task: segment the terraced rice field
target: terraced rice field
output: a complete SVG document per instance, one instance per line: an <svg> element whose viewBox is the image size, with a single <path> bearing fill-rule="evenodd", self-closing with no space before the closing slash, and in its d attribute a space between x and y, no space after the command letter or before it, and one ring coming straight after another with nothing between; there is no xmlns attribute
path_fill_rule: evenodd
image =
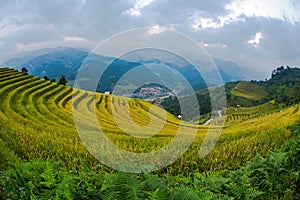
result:
<svg viewBox="0 0 300 200"><path fill-rule="evenodd" d="M264 98L267 97L268 93L265 91L264 87L259 85L255 83L243 81L237 84L235 89L231 91L232 94L236 96L241 97L248 99L255 100L259 100Z"/></svg>
<svg viewBox="0 0 300 200"><path fill-rule="evenodd" d="M268 112L258 114L261 108L254 108L250 111L243 109L238 111L230 110L230 120L226 123L221 136L215 148L203 159L199 159L199 152L203 140L207 134L208 126L198 126L181 121L172 115L159 108L141 100L84 91L61 85L32 76L20 73L14 70L2 68L0 72L0 138L6 143L21 157L26 160L49 159L61 161L68 168L80 169L87 166L93 169L110 171L111 169L97 161L87 150L78 134L74 121L74 113L78 123L92 132L100 126L110 140L121 149L136 153L146 153L161 149L172 141L179 129L186 135L196 131L196 136L190 148L173 164L161 170L169 174L184 173L191 171L201 171L236 168L243 164L257 153L266 154L273 148L281 144L290 134L286 127L292 124L300 118L300 113L295 106L279 112ZM235 115L249 115L253 117L246 117L244 121L235 126ZM152 137L153 132L158 133ZM212 126L209 128L218 128ZM94 116L96 116L96 124Z"/></svg>
<svg viewBox="0 0 300 200"><path fill-rule="evenodd" d="M258 106L248 107L243 107L237 108L231 107L226 109L227 119L226 117L227 123L234 123L242 121L259 117L269 115L269 114L278 112L278 110L274 104L270 103L266 103Z"/></svg>

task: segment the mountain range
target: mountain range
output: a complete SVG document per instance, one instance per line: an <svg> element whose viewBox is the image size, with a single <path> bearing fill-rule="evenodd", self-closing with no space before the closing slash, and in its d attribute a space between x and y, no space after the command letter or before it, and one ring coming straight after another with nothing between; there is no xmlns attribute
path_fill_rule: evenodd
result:
<svg viewBox="0 0 300 200"><path fill-rule="evenodd" d="M199 90L207 88L207 84L195 68L189 64L184 65L177 59L164 61L134 54L125 58L113 58L102 55L90 54L87 50L81 49L77 49L66 47L59 47L51 49L41 49L17 55L17 56L1 64L0 67L7 67L20 70L24 67L27 68L29 73L41 77L47 76L51 79L58 79L62 74L66 76L69 85L73 85L76 76L80 67L87 56L92 57L97 66L104 66L109 65L99 81L97 88L97 92L112 91L115 86L124 74L129 74L128 77L130 77L130 71L135 68L135 76L139 77L143 76L142 80L139 78L134 78L140 81L134 84L142 84L142 82L154 80L158 83L164 83L164 79L168 79L170 85L178 85L179 76L183 76L187 80L194 90ZM257 75L252 69L241 66L229 61L216 58L212 58L218 68L213 70L205 72L205 76L212 82L208 84L219 84L214 79L214 75L218 69L224 83L240 80L245 80L256 79ZM170 70L166 70L166 68L148 68L146 72L138 68L140 65L161 65L166 66L178 72L179 73L172 73L172 81L170 78ZM123 78L123 85L132 84L129 79Z"/></svg>

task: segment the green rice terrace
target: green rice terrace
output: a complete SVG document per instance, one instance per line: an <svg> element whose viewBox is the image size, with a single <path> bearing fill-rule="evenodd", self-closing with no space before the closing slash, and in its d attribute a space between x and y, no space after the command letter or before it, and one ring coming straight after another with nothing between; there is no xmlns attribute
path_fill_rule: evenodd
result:
<svg viewBox="0 0 300 200"><path fill-rule="evenodd" d="M0 68L0 198L5 199L300 199L300 115L299 104L290 105L283 108L277 106L270 100L255 106L238 108L234 107L228 107L226 121L221 135L212 151L202 159L199 158L199 150L209 127L214 125L198 126L187 122L183 122L173 115L160 108L141 100L79 90L7 68ZM143 174L133 174L119 172L104 165L91 155L83 144L79 136L74 123L73 112L83 119L89 117L95 112L99 123L109 139L120 148L135 153L148 153L159 149L171 142L180 128L185 132L197 131L196 136L188 150L172 164L160 170ZM164 125L155 136L146 138L151 132L135 130L134 134L142 137L134 137L126 134L119 127L113 114L115 112L123 125L130 128L133 123L122 119L129 107L130 116L133 122L141 126L152 124L153 129L165 119ZM257 101L265 98L269 95L262 86L253 83L249 84L240 82L232 92L233 95ZM90 126L83 120L82 126Z"/></svg>
<svg viewBox="0 0 300 200"><path fill-rule="evenodd" d="M247 99L256 100L260 100L266 97L267 97L268 93L266 92L264 87L254 83L250 82L242 81L237 84L234 89L231 93L236 96L243 97Z"/></svg>

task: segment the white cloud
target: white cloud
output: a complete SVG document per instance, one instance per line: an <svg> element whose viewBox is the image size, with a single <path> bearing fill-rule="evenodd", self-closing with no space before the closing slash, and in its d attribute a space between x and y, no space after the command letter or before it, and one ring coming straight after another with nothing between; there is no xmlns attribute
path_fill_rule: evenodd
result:
<svg viewBox="0 0 300 200"><path fill-rule="evenodd" d="M244 20L243 18L239 18L235 15L231 13L231 14L224 16L219 16L215 19L216 18L208 18L196 17L191 26L195 31L202 29L202 30L207 29L217 29L222 27L233 22L241 21L245 21Z"/></svg>
<svg viewBox="0 0 300 200"><path fill-rule="evenodd" d="M248 39L248 44L250 44L256 47L257 46L259 45L261 40L263 37L262 33L260 32L259 32L254 35L256 36L253 36L249 41Z"/></svg>
<svg viewBox="0 0 300 200"><path fill-rule="evenodd" d="M20 51L27 50L37 49L40 48L50 45L51 42L47 41L39 43L31 43L27 44L17 43L16 45L16 49Z"/></svg>
<svg viewBox="0 0 300 200"><path fill-rule="evenodd" d="M165 27L161 27L158 25L154 25L156 26L151 27L149 31L147 32L149 35L153 35L161 33L167 30L167 28Z"/></svg>
<svg viewBox="0 0 300 200"><path fill-rule="evenodd" d="M220 43L208 43L201 41L201 43L200 44L205 47L220 47L225 48L228 46L226 44Z"/></svg>
<svg viewBox="0 0 300 200"><path fill-rule="evenodd" d="M217 29L229 24L240 21L245 21L244 17L260 17L273 18L283 20L287 20L294 24L295 22L300 21L300 13L297 9L296 11L297 5L295 1L285 0L287 1L277 0L236 0L226 5L225 8L229 13L226 15L217 16L213 18L209 17L203 17L203 12L199 12L195 14L192 18L194 20L191 26L194 30L213 29Z"/></svg>
<svg viewBox="0 0 300 200"><path fill-rule="evenodd" d="M88 42L90 41L86 39L81 37L73 36L63 36L64 40L67 41L82 42Z"/></svg>
<svg viewBox="0 0 300 200"><path fill-rule="evenodd" d="M193 22L192 27L195 30L201 29L214 28L218 28L222 26L222 24L221 24L214 19L212 18L201 18L201 17L197 19Z"/></svg>
<svg viewBox="0 0 300 200"><path fill-rule="evenodd" d="M79 5L79 12L81 12L85 5L87 1L88 0L80 0Z"/></svg>
<svg viewBox="0 0 300 200"><path fill-rule="evenodd" d="M90 42L90 41L84 38L73 36L63 36L62 40L61 38L57 40L51 40L39 42L21 43L16 43L16 50L19 51L24 51L37 49L41 48L56 47L62 45L68 45L73 44L74 46L75 42L77 44L86 43Z"/></svg>
<svg viewBox="0 0 300 200"><path fill-rule="evenodd" d="M1 30L0 33L0 37L4 37L13 33L19 32L29 27L30 26L22 25L24 26L19 26L12 24L11 25L7 24L3 24L1 25L0 23L0 26L4 27L0 29Z"/></svg>
<svg viewBox="0 0 300 200"><path fill-rule="evenodd" d="M236 0L229 4L225 7L227 10L231 11L231 14L236 16L236 17L244 15L247 17L259 17L276 18L282 20L288 20L293 23L297 22L295 21L300 21L300 15L298 10L296 10L296 5L295 1L288 0L282 1L284 0Z"/></svg>
<svg viewBox="0 0 300 200"><path fill-rule="evenodd" d="M125 13L131 16L138 16L142 15L141 10L145 7L152 3L155 0L136 0L134 7L129 9L130 10L125 11Z"/></svg>

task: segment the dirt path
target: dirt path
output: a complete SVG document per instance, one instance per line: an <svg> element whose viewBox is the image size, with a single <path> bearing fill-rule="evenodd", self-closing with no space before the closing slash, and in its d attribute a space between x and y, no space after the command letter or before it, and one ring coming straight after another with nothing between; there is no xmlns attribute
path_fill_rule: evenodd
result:
<svg viewBox="0 0 300 200"><path fill-rule="evenodd" d="M208 120L203 124L202 125L202 126L206 126L210 124L213 119L212 118ZM222 110L218 110L217 112L220 118L221 116L222 118Z"/></svg>

